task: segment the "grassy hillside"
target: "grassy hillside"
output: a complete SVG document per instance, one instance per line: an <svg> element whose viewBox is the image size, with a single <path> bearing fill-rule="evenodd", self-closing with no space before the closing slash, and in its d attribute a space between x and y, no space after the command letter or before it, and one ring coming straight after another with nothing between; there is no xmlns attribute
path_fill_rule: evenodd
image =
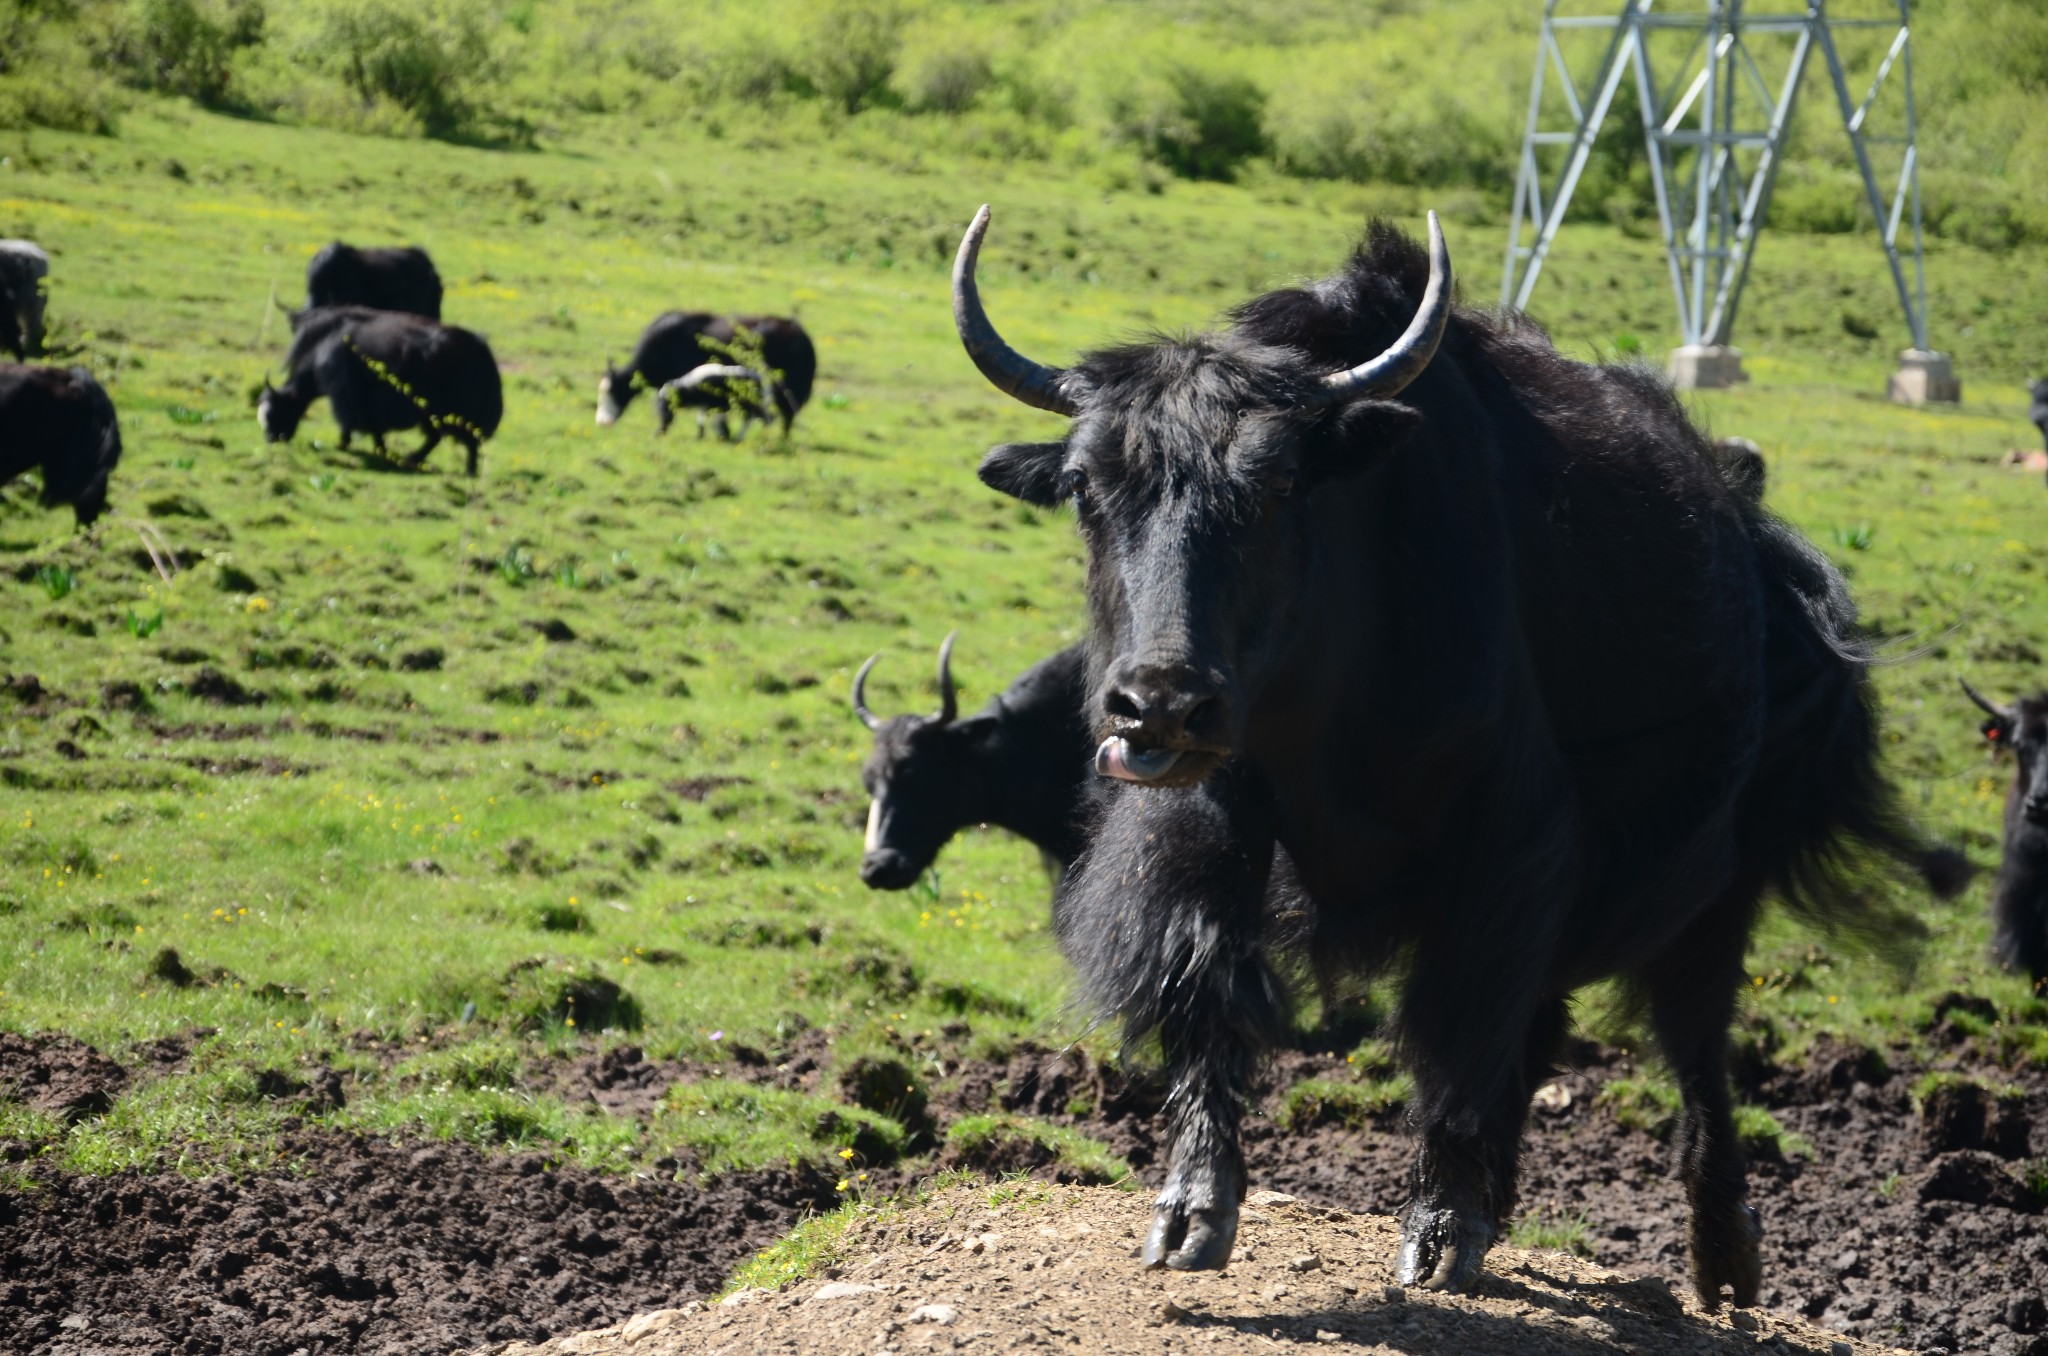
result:
<svg viewBox="0 0 2048 1356"><path fill-rule="evenodd" d="M366 132L507 145L559 145L596 125L624 120L699 162L724 136L772 130L786 140L838 136L861 154L964 156L1128 183L1272 176L1453 189L1464 212L1505 213L1535 47L1539 0L1135 0L1117 5L946 0L430 0L0 0L0 125L111 130L138 90L174 95L247 116ZM1991 247L2048 240L2048 164L2038 107L2048 80L2048 16L2031 0L1922 0L1914 9L1928 225L1936 234ZM1775 220L1798 229L1837 232L1868 226L1824 71L1816 61ZM1618 131L1604 141L1575 210L1587 220L1651 221L1649 182L1631 138ZM1843 31L1842 49L1860 85L1883 57L1885 35ZM1840 18L1896 15L1894 0L1833 0ZM1566 13L1611 13L1613 0L1568 0ZM1633 123L1633 91L1623 91L1617 129ZM1572 59L1597 65L1597 34ZM1758 60L1776 60L1770 39L1757 40Z"/></svg>
<svg viewBox="0 0 2048 1356"><path fill-rule="evenodd" d="M521 153L279 125L143 100L114 138L36 130L0 160L0 235L32 235L53 250L53 339L110 381L128 442L109 521L81 538L18 483L0 501L0 864L0 1028L67 1031L115 1052L194 1025L217 1029L190 1071L136 1088L109 1115L69 1127L0 1101L0 1130L83 1166L264 1156L280 1110L261 1095L264 1070L352 1069L360 1090L330 1121L535 1143L617 1164L683 1145L720 1164L838 1151L812 1105L705 1083L645 1127L507 1089L534 1054L626 1038L715 1066L824 1028L834 1070L877 1052L926 1070L964 1053L1079 1032L1045 928L1047 884L1032 852L998 834L969 834L912 893L871 895L856 880L866 736L845 707L852 668L880 649L871 698L883 711L932 705L931 654L953 627L968 702L1079 633L1079 551L1068 523L984 491L970 471L985 446L1057 427L987 389L956 348L943 268L974 205L996 204L984 290L1011 339L1050 359L1140 328L1201 325L1253 289L1331 268L1372 206L1412 214L1416 190L1274 179L1127 186L887 140L857 119L800 140L782 123L695 141L617 118ZM1893 660L1881 673L1896 769L1927 822L1988 858L2003 784L1953 686L1958 673L2000 693L2035 681L2048 626L2038 541L2041 483L1997 464L2032 433L2021 413L2048 253L1941 244L1930 266L1939 332L1958 355L1970 398L1959 410L1900 410L1878 396L1897 340L1844 319L1886 314L1876 250L1866 238L1774 239L1757 267L1750 387L1698 399L1708 423L1766 446L1775 505L1845 565ZM306 257L333 237L424 243L449 281L448 318L487 334L507 375L508 416L478 479L397 473L337 452L322 414L287 448L260 442L248 396L277 360ZM607 431L591 421L597 373L670 305L795 311L820 340L819 392L788 443L659 440L644 406ZM1757 1009L1792 1037L1826 1025L1896 1038L1949 987L1990 994L2009 1018L2014 1057L2048 1055L2019 982L1986 971L1983 889L1928 915L1936 940L1910 980L1827 940L1776 927L1759 944ZM1576 230L1545 282L1542 314L1576 351L1656 348L1667 303L1653 247L1603 226ZM1454 220L1451 245L1476 296L1492 296L1499 230ZM151 522L179 554L175 581L159 579L130 520ZM368 1050L366 1036L422 1046L410 1060Z"/></svg>

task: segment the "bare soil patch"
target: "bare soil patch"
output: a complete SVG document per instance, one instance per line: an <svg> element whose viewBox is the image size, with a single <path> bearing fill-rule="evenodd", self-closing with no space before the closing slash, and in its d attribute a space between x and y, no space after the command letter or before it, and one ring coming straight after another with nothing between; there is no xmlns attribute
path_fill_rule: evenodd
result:
<svg viewBox="0 0 2048 1356"><path fill-rule="evenodd" d="M1220 1274L1144 1272L1134 1258L1150 1209L1143 1193L1084 1187L1031 1188L998 1205L985 1187L943 1192L923 1206L857 1225L831 1274L778 1291L744 1290L715 1305L648 1313L614 1326L537 1345L514 1342L486 1347L477 1356L669 1356L673 1353L1067 1351L1114 1356L1178 1352L1263 1353L1302 1348L1479 1356L1594 1356L1625 1352L1767 1352L1861 1356L1885 1349L1822 1332L1799 1318L1729 1311L1710 1316L1657 1279L1633 1278L1562 1254L1500 1249L1474 1294L1447 1296L1393 1286L1391 1265L1399 1235L1392 1219L1317 1207L1277 1192L1255 1192L1245 1208L1237 1255Z"/></svg>
<svg viewBox="0 0 2048 1356"><path fill-rule="evenodd" d="M35 1187L0 1191L0 1352L74 1356L327 1356L331 1353L438 1353L488 1340L531 1339L608 1322L637 1309L669 1307L716 1290L735 1265L832 1197L830 1184L800 1173L738 1174L711 1185L599 1175L529 1154L489 1155L451 1143L424 1146L303 1131L284 1145L287 1170L198 1180L169 1173L88 1177L37 1169Z"/></svg>

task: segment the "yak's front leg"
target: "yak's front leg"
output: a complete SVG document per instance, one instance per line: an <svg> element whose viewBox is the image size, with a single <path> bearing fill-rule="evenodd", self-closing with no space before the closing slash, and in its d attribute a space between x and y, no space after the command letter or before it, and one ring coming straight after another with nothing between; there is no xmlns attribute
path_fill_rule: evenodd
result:
<svg viewBox="0 0 2048 1356"><path fill-rule="evenodd" d="M1112 788L1091 849L1062 885L1057 917L1062 945L1099 1008L1122 1018L1127 1047L1157 1033L1170 1082L1165 1118L1166 1175L1142 1254L1146 1266L1188 1270L1221 1268L1231 1257L1246 1182L1238 1128L1257 1062L1280 1029L1284 1005L1279 985L1259 950L1260 909L1273 856L1272 834L1252 795L1218 776L1202 787L1183 790Z"/></svg>

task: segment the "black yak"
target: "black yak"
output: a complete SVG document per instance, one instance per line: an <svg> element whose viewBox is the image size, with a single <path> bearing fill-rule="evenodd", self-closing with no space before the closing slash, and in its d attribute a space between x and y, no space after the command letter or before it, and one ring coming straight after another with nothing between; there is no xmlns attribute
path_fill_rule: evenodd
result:
<svg viewBox="0 0 2048 1356"><path fill-rule="evenodd" d="M439 320L443 298L443 283L427 252L417 247L354 247L338 241L321 248L308 263L306 280L307 310L351 306L410 313Z"/></svg>
<svg viewBox="0 0 2048 1356"><path fill-rule="evenodd" d="M41 467L43 507L71 506L79 527L90 527L106 509L109 479L123 452L116 411L106 392L86 369L0 364L0 484L7 483L34 467Z"/></svg>
<svg viewBox="0 0 2048 1356"><path fill-rule="evenodd" d="M970 824L989 823L1010 830L1036 845L1051 863L1063 868L1078 854L1093 735L1085 710L1085 652L1072 646L1034 665L974 715L960 720L949 661L954 637L949 634L939 652L940 711L935 715L876 716L866 705L865 682L879 655L862 664L852 687L853 710L875 739L861 776L871 799L860 876L870 888L896 890L912 885L952 837Z"/></svg>
<svg viewBox="0 0 2048 1356"><path fill-rule="evenodd" d="M49 261L44 250L30 240L0 240L0 349L11 351L19 361L42 353L46 299L44 290Z"/></svg>
<svg viewBox="0 0 2048 1356"><path fill-rule="evenodd" d="M818 364L811 339L797 320L771 316L720 316L705 312L668 312L647 325L624 369L607 362L599 387L596 421L599 426L611 426L641 390L656 391L704 365L747 361L749 342L758 342L758 356L768 369L774 386L774 403L786 433L811 394ZM724 388L714 385L675 393L674 403L721 411L728 405ZM665 410L659 427L665 432L669 422Z"/></svg>
<svg viewBox="0 0 2048 1356"><path fill-rule="evenodd" d="M2044 448L2048 448L2048 378L2034 380L2030 386L2030 400L2029 417L2043 435L2044 441Z"/></svg>
<svg viewBox="0 0 2048 1356"><path fill-rule="evenodd" d="M1237 1130L1257 1060L1279 1035L1287 1005L1276 962L1284 940L1329 974L1399 969L1398 1048L1417 1085L1409 1108L1418 1139L1396 1270L1400 1283L1459 1290L1472 1286L1516 1206L1519 1138L1532 1092L1554 1067L1575 989L1612 975L1640 1000L1684 1098L1677 1138L1696 1288L1707 1304L1757 1302L1761 1223L1749 1203L1726 1071L1727 1038L1749 934L1767 891L1819 921L1903 939L1915 925L1847 882L1844 863L1873 854L1953 891L1969 869L1907 824L1879 767L1876 716L1845 586L1826 558L1725 479L1666 382L1641 366L1589 366L1565 359L1525 318L1454 308L1448 252L1432 217L1429 251L1380 223L1336 276L1241 304L1227 330L1106 348L1056 370L1009 349L982 311L972 272L988 221L985 208L964 237L954 272L955 322L971 358L1001 391L1073 421L1058 440L995 447L979 468L989 486L1038 506L1073 505L1087 558L1089 712L1107 787L1087 842L1055 898L1055 931L1088 996L1136 1042L1156 1036L1169 1080L1161 1191L1141 1257L1150 1266L1215 1268L1230 1259L1246 1180ZM1282 848L1304 898L1284 930L1262 904Z"/></svg>
<svg viewBox="0 0 2048 1356"><path fill-rule="evenodd" d="M1988 716L1979 728L1996 747L2012 751L2016 771L2005 802L2002 856L1994 889L1994 953L2001 964L2025 972L2038 991L2048 980L2048 692L2018 699L2007 707L1994 704L1964 682L1963 690Z"/></svg>
<svg viewBox="0 0 2048 1356"><path fill-rule="evenodd" d="M500 374L488 344L477 334L409 314L358 307L335 307L301 313L286 362L287 380L274 389L266 379L258 400L258 420L269 442L290 441L311 402L328 397L345 451L355 433L368 433L381 454L386 433L417 427L425 433L422 446L404 460L407 467L418 467L444 437L452 438L467 451L466 473L477 475L480 444L497 431L503 411Z"/></svg>

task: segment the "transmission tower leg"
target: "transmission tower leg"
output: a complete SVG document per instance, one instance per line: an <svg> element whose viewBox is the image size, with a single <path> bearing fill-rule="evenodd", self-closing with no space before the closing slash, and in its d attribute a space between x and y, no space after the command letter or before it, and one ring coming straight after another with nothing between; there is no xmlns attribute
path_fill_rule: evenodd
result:
<svg viewBox="0 0 2048 1356"><path fill-rule="evenodd" d="M1741 351L1733 346L1713 344L1688 344L1674 349L1670 355L1668 369L1672 384L1679 389L1721 389L1749 380L1743 368Z"/></svg>
<svg viewBox="0 0 2048 1356"><path fill-rule="evenodd" d="M1913 405L1932 403L1958 403L1961 398L1961 382L1954 374L1948 354L1932 350L1913 348L1901 352L1899 368L1891 375L1888 385L1889 398L1894 402Z"/></svg>

